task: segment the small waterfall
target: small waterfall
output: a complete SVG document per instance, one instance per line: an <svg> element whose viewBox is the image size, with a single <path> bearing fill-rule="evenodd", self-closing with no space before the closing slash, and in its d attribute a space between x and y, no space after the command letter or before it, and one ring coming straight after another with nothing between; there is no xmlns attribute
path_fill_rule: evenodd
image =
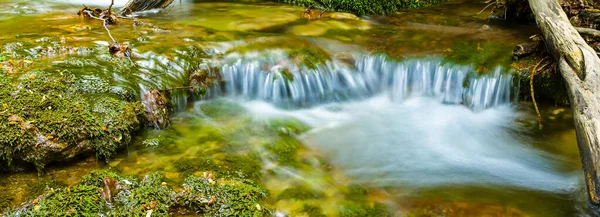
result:
<svg viewBox="0 0 600 217"><path fill-rule="evenodd" d="M311 68L293 63L281 52L272 52L267 55L261 54L229 55L219 68L222 80L221 85L217 84L209 92L210 96L224 95L241 97L252 100L261 100L270 102L282 107L299 107L315 105L330 102L360 99L383 93L388 94L395 101L402 101L410 97L419 96L425 96L435 98L444 103L453 104L463 104L474 110L481 110L511 102L515 95L516 88L512 88L512 75L501 72L502 68L498 67L487 74L481 76L476 73L472 66L458 65L444 62L442 58L411 59L400 61L393 60L384 55L359 55L355 57L351 64L339 59L334 59L322 64L317 64L315 68Z"/></svg>

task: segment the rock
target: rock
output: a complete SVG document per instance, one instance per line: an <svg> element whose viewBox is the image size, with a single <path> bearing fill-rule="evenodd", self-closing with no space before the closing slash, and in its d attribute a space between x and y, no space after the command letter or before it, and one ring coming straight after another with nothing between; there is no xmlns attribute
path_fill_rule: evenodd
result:
<svg viewBox="0 0 600 217"><path fill-rule="evenodd" d="M169 115L168 100L159 90L151 90L144 93L143 98L142 104L143 104L145 108L146 118L148 125L154 126L157 129L163 129L170 125Z"/></svg>
<svg viewBox="0 0 600 217"><path fill-rule="evenodd" d="M4 136L0 137L0 164L4 163L14 168L14 163L34 164L40 172L49 162L64 161L72 159L78 156L95 154L99 157L108 158L119 148L130 142L132 133L140 127L139 118L144 110L139 102L129 102L121 99L113 94L105 93L86 94L79 91L74 78L54 74L50 76L40 72L36 77L24 79L13 79L0 76L0 100L5 104L0 111L11 115L0 120L0 134Z"/></svg>

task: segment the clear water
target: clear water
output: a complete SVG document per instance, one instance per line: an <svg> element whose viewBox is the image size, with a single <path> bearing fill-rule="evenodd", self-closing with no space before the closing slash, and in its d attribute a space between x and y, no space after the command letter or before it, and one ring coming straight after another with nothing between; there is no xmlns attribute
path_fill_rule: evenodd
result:
<svg viewBox="0 0 600 217"><path fill-rule="evenodd" d="M79 20L74 13L84 1L40 1L25 2L0 0L0 44L21 41L38 46L47 46L38 40L47 37L73 47L87 47L99 50L89 53L70 53L54 55L39 55L24 71L46 67L63 69L63 62L79 57L82 67L65 67L78 74L108 78L114 86L135 86L140 93L150 86L168 87L176 85L190 64L223 79L209 89L209 95L202 101L188 102L184 96L174 97L180 109L173 117L173 125L164 131L146 130L136 137L136 142L106 164L91 159L50 166L43 177L31 172L2 175L0 189L18 195L15 205L29 198L26 192L32 183L54 179L75 184L80 177L95 168L116 167L128 174L141 174L160 169L175 183L181 180L174 161L206 154L229 143L242 144L241 152L257 152L263 162L263 185L273 194L268 203L283 213L290 213L302 203L295 201L279 200L275 197L285 189L303 183L324 191L327 197L313 202L321 204L327 215L334 215L343 198L344 188L350 184L361 184L373 190L368 202L381 202L395 209L399 216L587 216L587 211L574 130L568 109L543 108L545 129L537 130L536 119L528 105L515 101L516 90L509 65L493 68L484 76L474 71L477 66L447 62L444 56L455 41L466 39L514 44L530 36L525 27L509 27L487 23L484 15L475 15L485 5L477 2L451 2L443 6L407 12L395 16L358 19L308 21L301 19L302 8L272 3L210 3L187 1L177 4L165 13L147 14L142 19L162 28L134 27L128 24L111 27L114 37L129 44L139 56L135 59L144 73L129 73L109 68L110 57L101 49L109 42L104 29L92 22ZM291 167L274 163L264 144L279 140L279 132L264 128L281 119L292 119L309 126L310 130L297 136L304 146L298 154L303 166ZM313 66L289 55L293 50L316 49L326 51L326 60ZM182 47L198 46L207 54L190 61ZM146 146L157 138L168 138L163 149ZM227 112L215 114L208 112L211 106ZM490 31L478 30L484 23L492 26ZM105 1L85 1L102 6ZM212 157L227 157L227 151ZM440 27L422 30L423 25Z"/></svg>

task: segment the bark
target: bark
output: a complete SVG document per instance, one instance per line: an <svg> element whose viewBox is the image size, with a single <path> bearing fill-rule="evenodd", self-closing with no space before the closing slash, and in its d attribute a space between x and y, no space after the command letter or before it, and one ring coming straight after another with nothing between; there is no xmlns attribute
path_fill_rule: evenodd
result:
<svg viewBox="0 0 600 217"><path fill-rule="evenodd" d="M600 205L600 178L599 174L600 160L600 60L593 49L583 39L572 25L556 0L529 0L530 5L537 23L543 34L547 49L558 64L561 74L566 82L569 96L572 107L579 149L583 167L590 202L595 205Z"/></svg>
<svg viewBox="0 0 600 217"><path fill-rule="evenodd" d="M123 16L128 15L134 12L144 11L148 10L157 9L163 9L169 6L174 0L129 0L125 6L123 7L119 13L119 15Z"/></svg>

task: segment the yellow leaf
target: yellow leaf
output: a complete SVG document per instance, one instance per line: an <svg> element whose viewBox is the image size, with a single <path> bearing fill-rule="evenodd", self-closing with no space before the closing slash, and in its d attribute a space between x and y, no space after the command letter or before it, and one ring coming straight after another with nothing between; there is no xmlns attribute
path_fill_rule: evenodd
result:
<svg viewBox="0 0 600 217"><path fill-rule="evenodd" d="M35 79L35 75L33 74L32 74L27 78L31 79Z"/></svg>
<svg viewBox="0 0 600 217"><path fill-rule="evenodd" d="M10 123L10 125L14 125L18 123L15 121L10 121L9 125Z"/></svg>

